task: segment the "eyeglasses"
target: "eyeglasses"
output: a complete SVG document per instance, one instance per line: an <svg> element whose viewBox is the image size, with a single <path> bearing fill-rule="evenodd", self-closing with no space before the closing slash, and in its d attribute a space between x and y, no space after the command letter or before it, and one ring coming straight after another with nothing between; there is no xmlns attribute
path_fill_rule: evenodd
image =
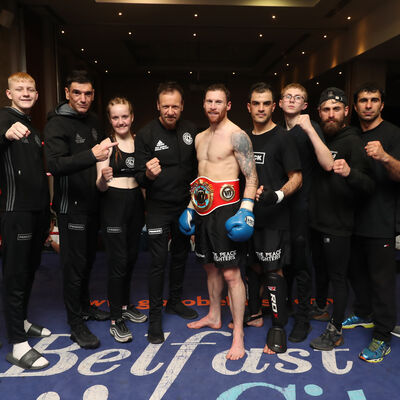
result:
<svg viewBox="0 0 400 400"><path fill-rule="evenodd" d="M294 96L290 94L287 94L282 97L282 99L286 101L291 101L293 98L294 102L301 102L301 100L305 100L304 97L305 96L298 95L294 95Z"/></svg>

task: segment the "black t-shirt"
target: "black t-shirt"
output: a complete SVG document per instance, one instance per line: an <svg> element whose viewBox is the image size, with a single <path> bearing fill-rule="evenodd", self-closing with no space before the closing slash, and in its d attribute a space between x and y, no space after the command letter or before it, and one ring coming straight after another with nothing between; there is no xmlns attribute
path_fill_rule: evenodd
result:
<svg viewBox="0 0 400 400"><path fill-rule="evenodd" d="M355 234L366 237L383 238L387 238L394 237L396 230L396 202L398 195L398 190L399 184L391 180L386 169L381 162L374 160L369 156L369 166L371 170L371 176L374 180L376 185L375 191L361 206L357 208ZM400 160L400 129L396 126L386 121L382 121L376 128L361 133L361 139L365 144L371 141L380 141L385 151L398 160Z"/></svg>
<svg viewBox="0 0 400 400"><path fill-rule="evenodd" d="M301 162L303 180L301 188L292 195L289 201L291 206L295 208L308 209L308 200L312 183L313 175L316 167L320 167L312 143L307 134L299 125L295 125L293 128L287 131L290 136L295 140L298 150ZM313 127L323 142L326 143L320 127L315 121L310 121Z"/></svg>
<svg viewBox="0 0 400 400"><path fill-rule="evenodd" d="M333 171L326 171L319 167L316 168L310 194L309 214L310 218L310 226L318 231L339 236L351 236L354 226L354 215L355 209L363 204L368 198L374 189L374 183L368 174L368 161L357 129L350 127L346 127L333 137L327 137L327 145L331 152L334 160L344 159L351 168L350 173L347 177L343 177Z"/></svg>
<svg viewBox="0 0 400 400"><path fill-rule="evenodd" d="M301 170L301 164L297 148L295 143L288 133L280 126L276 126L271 130L262 134L258 135L248 132L250 138L252 142L256 166L259 182L259 186L263 185L265 188L269 188L275 191L280 190L284 184L288 181L288 172ZM267 226L273 229L289 229L289 213L286 198L281 203L269 206L263 206L262 203L255 202L254 212L255 214L255 227L261 227Z"/></svg>

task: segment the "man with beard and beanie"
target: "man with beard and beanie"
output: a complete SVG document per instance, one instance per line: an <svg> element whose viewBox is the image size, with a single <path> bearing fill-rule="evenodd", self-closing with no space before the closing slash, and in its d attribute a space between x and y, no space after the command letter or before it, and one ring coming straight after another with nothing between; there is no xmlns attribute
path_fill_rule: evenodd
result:
<svg viewBox="0 0 400 400"><path fill-rule="evenodd" d="M371 171L371 176L375 182L376 187L372 195L357 207L356 220L350 268L350 281L355 294L355 301L353 306L354 314L343 322L343 328L349 329L358 326L374 328L371 343L358 355L361 359L373 363L380 362L390 351L391 332L396 324L396 273L395 250L395 235L399 228L396 224L396 211L400 177L400 129L394 125L382 119L381 113L384 106L384 91L373 83L365 83L354 95L354 108L358 115L362 132L361 137L364 144Z"/></svg>
<svg viewBox="0 0 400 400"><path fill-rule="evenodd" d="M269 354L285 352L287 348L285 328L288 317L286 302L286 284L283 272L284 268L290 264L291 255L290 248L290 231L288 199L301 187L302 182L301 163L295 141L283 128L272 121L272 115L276 105L270 85L260 81L251 87L247 107L253 121L253 129L248 133L253 146L255 162L260 186L257 193L254 209L255 219L255 231L249 242L249 264L246 270L248 283L249 309L250 316L246 323L255 326L262 326L261 300L259 294L259 282L264 281L265 292L270 303L272 311L272 327L269 329L264 352ZM259 319L259 323L255 324L255 319Z"/></svg>
<svg viewBox="0 0 400 400"><path fill-rule="evenodd" d="M60 254L64 277L64 298L68 322L71 328L71 340L75 341L83 348L97 348L100 343L97 337L89 330L84 321L88 319L103 320L109 319L109 314L90 304L89 291L89 279L96 252L98 228L99 195L96 185L96 162L107 159L111 147L116 146L108 138L99 143L103 136L103 131L97 117L89 111L94 98L93 82L86 71L73 71L66 79L65 95L67 100L58 105L55 110L49 114L45 130L45 152L48 169L54 177L54 195L52 207L57 212L60 238Z"/></svg>
<svg viewBox="0 0 400 400"><path fill-rule="evenodd" d="M185 209L190 197L190 182L196 177L196 158L194 144L196 130L193 124L180 118L184 106L182 86L175 82L166 82L160 84L157 91L157 108L159 112L159 116L144 127L137 133L135 140L135 152L136 158L135 177L140 186L146 190L146 222L148 237L148 243L151 256L151 265L149 273L149 296L150 306L149 315L148 342L155 344L164 342L164 334L162 328L162 315L164 279L165 271L168 260L168 243L171 238L171 251L169 281L169 298L165 310L168 314L176 314L185 319L195 319L198 315L196 311L184 305L181 301L185 268L187 258L190 246L190 238L180 232L178 222L180 214Z"/></svg>
<svg viewBox="0 0 400 400"><path fill-rule="evenodd" d="M44 169L42 144L39 133L31 124L30 113L38 98L35 81L30 75L24 72L17 72L8 77L8 88L5 93L11 102L10 107L1 108L0 113L0 199L2 250L3 294L5 319L9 343L12 344L12 350L6 357L7 361L21 368L36 370L47 367L49 363L38 351L29 345L28 338L50 337L51 331L27 320L27 311L35 273L40 264L42 248L48 232L49 220L49 194L47 178Z"/></svg>
<svg viewBox="0 0 400 400"><path fill-rule="evenodd" d="M356 129L345 125L345 120L349 109L346 95L341 89L330 87L321 93L318 109L321 121L321 126L328 146L334 159L333 171L326 171L321 168L316 169L310 195L310 204L309 209L311 233L311 249L313 260L317 270L326 270L333 288L333 310L332 317L325 331L318 337L312 340L310 344L312 348L324 351L328 351L343 344L342 323L347 303L347 273L351 250L351 238L354 227L354 218L355 210L374 189L374 182L367 174L368 167L361 140Z"/></svg>

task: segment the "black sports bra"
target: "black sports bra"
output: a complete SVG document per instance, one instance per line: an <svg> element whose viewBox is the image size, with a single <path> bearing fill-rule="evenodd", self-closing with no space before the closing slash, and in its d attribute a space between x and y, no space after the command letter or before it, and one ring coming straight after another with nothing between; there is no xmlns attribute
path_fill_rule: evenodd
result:
<svg viewBox="0 0 400 400"><path fill-rule="evenodd" d="M113 177L132 177L134 172L135 162L134 152L130 153L127 153L120 150L120 156L118 156L116 161L116 145L112 151L110 158L110 166L113 170Z"/></svg>

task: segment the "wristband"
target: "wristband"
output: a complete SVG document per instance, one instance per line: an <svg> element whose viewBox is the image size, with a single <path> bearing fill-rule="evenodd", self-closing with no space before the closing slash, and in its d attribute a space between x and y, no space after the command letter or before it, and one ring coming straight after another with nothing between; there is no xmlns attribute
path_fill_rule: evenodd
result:
<svg viewBox="0 0 400 400"><path fill-rule="evenodd" d="M249 201L253 203L254 203L254 200L250 198L242 198L242 201Z"/></svg>
<svg viewBox="0 0 400 400"><path fill-rule="evenodd" d="M278 204L283 200L284 196L284 195L283 191L279 190L277 191L275 191L275 193L278 197L278 201L277 199L276 204Z"/></svg>

